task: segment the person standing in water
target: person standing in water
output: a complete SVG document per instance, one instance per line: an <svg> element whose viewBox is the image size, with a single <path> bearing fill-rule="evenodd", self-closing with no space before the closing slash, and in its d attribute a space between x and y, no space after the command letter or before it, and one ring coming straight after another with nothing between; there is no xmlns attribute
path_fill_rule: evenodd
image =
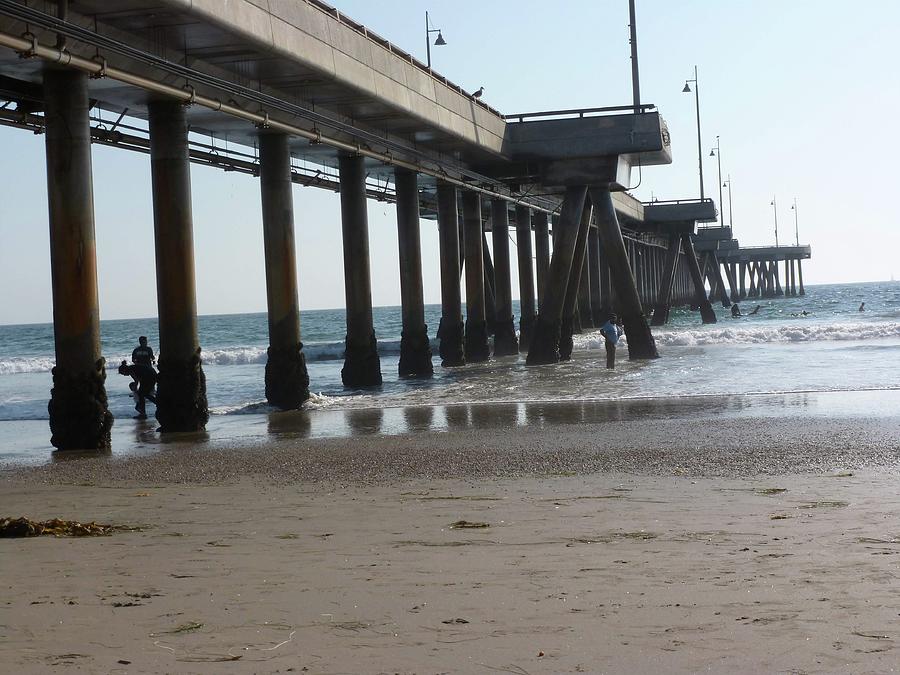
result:
<svg viewBox="0 0 900 675"><path fill-rule="evenodd" d="M862 302L860 306L859 307L858 311L861 312L865 311L865 302Z"/></svg>
<svg viewBox="0 0 900 675"><path fill-rule="evenodd" d="M623 330L617 324L617 318L615 314L611 314L605 323L601 326L600 331L603 337L604 337L607 361L606 367L612 370L615 366L616 346Z"/></svg>
<svg viewBox="0 0 900 675"><path fill-rule="evenodd" d="M134 349L132 353L132 364L152 367L155 365L156 361L155 355L151 347L148 346L148 341L146 336L139 336L139 346Z"/></svg>

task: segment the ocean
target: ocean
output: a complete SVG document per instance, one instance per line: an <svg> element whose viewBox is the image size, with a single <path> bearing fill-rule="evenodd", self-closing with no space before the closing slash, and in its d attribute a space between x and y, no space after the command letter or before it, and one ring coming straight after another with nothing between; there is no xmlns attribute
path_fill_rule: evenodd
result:
<svg viewBox="0 0 900 675"><path fill-rule="evenodd" d="M827 392L874 392L900 389L900 282L808 286L806 297L747 300L740 304L745 313L760 303L759 314L733 319L729 310L717 305L718 324L701 326L699 313L683 308L673 310L668 327L653 329L661 359L629 363L623 344L615 371L606 371L602 340L595 330L576 335L573 360L553 366L525 367L524 356L506 357L453 369L441 369L435 343L435 377L429 380L400 380L397 375L401 326L400 307L377 307L373 313L382 361L383 387L369 390L348 390L342 386L340 376L345 328L343 310L318 310L301 312L301 327L313 395L304 414L314 421L335 416L333 411L433 406L486 402L618 401ZM52 324L0 325L0 462L45 458L50 454L47 408L54 360ZM274 411L264 401L264 367L266 358L267 326L265 313L199 317L199 327L212 421L209 429L246 427ZM129 357L139 335L146 335L154 349L159 345L156 318L102 321L102 349L107 362L107 391L117 430L136 428L147 437L154 429L136 423L127 379L114 372L119 361ZM432 337L439 323L440 305L427 305L426 318ZM840 394L827 400L841 401ZM867 310L857 311L863 301Z"/></svg>

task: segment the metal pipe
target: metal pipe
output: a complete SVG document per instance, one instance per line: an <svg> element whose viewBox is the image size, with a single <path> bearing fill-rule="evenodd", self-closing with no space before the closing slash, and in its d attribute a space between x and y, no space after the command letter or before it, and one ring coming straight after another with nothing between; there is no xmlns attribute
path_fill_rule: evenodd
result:
<svg viewBox="0 0 900 675"><path fill-rule="evenodd" d="M397 159L389 153L382 153L365 148L358 144L348 143L326 135L318 130L312 131L272 119L266 111L254 113L216 99L197 94L193 88L184 89L153 80L106 65L105 61L87 59L38 43L36 38L31 40L0 31L0 46L5 46L26 56L35 56L51 62L79 69L97 77L105 77L189 104L194 104L248 121L260 127L304 138L315 144L323 144L336 149L374 159L388 165L409 169L489 197L503 199L513 204L526 205L536 211L554 213L551 209L449 176L443 167L430 168L418 163Z"/></svg>

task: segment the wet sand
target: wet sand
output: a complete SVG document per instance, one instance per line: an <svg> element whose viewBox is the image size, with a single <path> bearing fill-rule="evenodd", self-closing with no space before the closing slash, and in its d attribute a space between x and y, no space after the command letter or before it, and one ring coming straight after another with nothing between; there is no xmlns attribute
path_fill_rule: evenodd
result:
<svg viewBox="0 0 900 675"><path fill-rule="evenodd" d="M898 563L900 552L900 417L682 416L595 421L551 415L526 426L496 419L497 408L468 408L465 414L495 417L481 428L332 439L271 436L261 443L167 444L153 454L62 462L0 473L0 515L71 518L140 527L104 538L0 540L0 575L5 587L0 613L0 670L7 672L367 673L770 672L888 672L898 661ZM378 415L359 410L360 423ZM487 526L452 528L459 521Z"/></svg>

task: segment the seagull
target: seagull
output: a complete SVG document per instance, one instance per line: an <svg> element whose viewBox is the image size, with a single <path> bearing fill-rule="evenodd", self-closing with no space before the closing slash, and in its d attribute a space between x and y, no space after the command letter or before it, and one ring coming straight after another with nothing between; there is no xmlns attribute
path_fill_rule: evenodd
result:
<svg viewBox="0 0 900 675"><path fill-rule="evenodd" d="M484 87L482 85L477 91L472 94L472 98L474 99L478 99L483 95L484 91Z"/></svg>

